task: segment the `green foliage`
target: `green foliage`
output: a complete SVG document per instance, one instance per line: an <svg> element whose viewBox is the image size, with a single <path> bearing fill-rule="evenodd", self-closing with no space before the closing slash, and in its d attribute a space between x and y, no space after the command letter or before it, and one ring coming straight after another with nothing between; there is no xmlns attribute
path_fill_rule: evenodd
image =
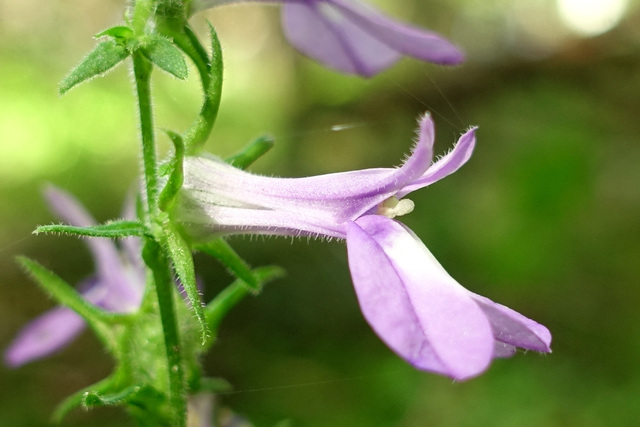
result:
<svg viewBox="0 0 640 427"><path fill-rule="evenodd" d="M162 238L172 264L175 271L180 281L191 304L192 309L201 327L202 342L204 342L209 333L205 315L197 285L192 253L189 245L180 234L172 223L167 221L163 223L162 230L163 234Z"/></svg>
<svg viewBox="0 0 640 427"><path fill-rule="evenodd" d="M178 48L169 40L163 37L155 35L151 35L142 50L147 58L158 67L182 80L186 79L188 75L188 70L183 56Z"/></svg>
<svg viewBox="0 0 640 427"><path fill-rule="evenodd" d="M129 53L123 45L114 40L110 40L99 43L59 84L59 93L64 94L77 85L87 80L107 72L129 56Z"/></svg>
<svg viewBox="0 0 640 427"><path fill-rule="evenodd" d="M81 227L63 224L56 224L40 226L34 230L33 234L48 233L56 233L80 236L93 237L116 238L121 238L134 236L141 237L147 234L146 228L139 221L115 220L100 225Z"/></svg>
<svg viewBox="0 0 640 427"><path fill-rule="evenodd" d="M71 309L83 318L100 338L107 347L111 349L115 348L116 337L113 330L108 325L128 320L127 316L108 312L105 311L84 299L72 286L55 274L38 263L25 257L18 257L18 261L21 265L32 277L41 288L55 299L58 303Z"/></svg>
<svg viewBox="0 0 640 427"><path fill-rule="evenodd" d="M240 169L246 169L259 158L268 152L274 145L273 137L266 135L259 137L252 141L240 152L225 159L226 162Z"/></svg>
<svg viewBox="0 0 640 427"><path fill-rule="evenodd" d="M207 242L195 245L195 249L203 252L215 258L222 264L236 277L241 280L242 283L247 286L250 292L254 293L258 293L260 289L260 284L248 265L223 238L219 238Z"/></svg>
<svg viewBox="0 0 640 427"><path fill-rule="evenodd" d="M135 36L133 30L128 27L124 26L115 26L96 34L95 38L98 38L106 36L112 37L124 44L126 42L130 40Z"/></svg>
<svg viewBox="0 0 640 427"><path fill-rule="evenodd" d="M171 207L178 193L182 186L184 177L183 171L184 149L184 143L181 136L171 131L165 131L174 144L175 152L173 157L168 165L168 170L165 172L168 176L167 182L159 197L159 201L158 202L160 210L167 212Z"/></svg>

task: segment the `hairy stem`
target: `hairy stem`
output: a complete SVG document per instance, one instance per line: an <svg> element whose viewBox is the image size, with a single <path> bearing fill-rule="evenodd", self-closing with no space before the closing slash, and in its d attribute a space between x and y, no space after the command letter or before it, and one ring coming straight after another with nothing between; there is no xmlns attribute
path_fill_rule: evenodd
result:
<svg viewBox="0 0 640 427"><path fill-rule="evenodd" d="M140 128L142 143L143 165L148 212L151 218L158 212L157 201L158 188L157 167L153 126L153 120L151 100L150 76L152 69L152 65L143 57L141 53L137 52L133 54L133 61L136 89L138 100L140 123Z"/></svg>

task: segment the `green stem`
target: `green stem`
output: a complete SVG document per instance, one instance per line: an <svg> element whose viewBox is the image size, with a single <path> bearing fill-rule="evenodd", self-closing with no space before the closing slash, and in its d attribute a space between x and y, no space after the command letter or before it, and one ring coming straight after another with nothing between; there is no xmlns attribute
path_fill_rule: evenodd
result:
<svg viewBox="0 0 640 427"><path fill-rule="evenodd" d="M151 100L150 77L152 66L138 51L133 54L133 60L136 88L138 99L140 122L140 128L142 140L142 148L144 173L148 212L152 217L158 212L157 203L158 186L157 169Z"/></svg>
<svg viewBox="0 0 640 427"><path fill-rule="evenodd" d="M174 303L174 285L166 254L155 240L147 239L143 251L143 257L146 263L153 273L160 314L164 335L169 383L169 393L170 403L174 417L175 426L184 427L186 424L186 394L180 342Z"/></svg>
<svg viewBox="0 0 640 427"><path fill-rule="evenodd" d="M142 35L153 10L153 0L135 0L135 3L132 16L132 24L134 31L137 35Z"/></svg>
<svg viewBox="0 0 640 427"><path fill-rule="evenodd" d="M166 351L169 386L169 399L173 414L173 424L182 427L186 424L186 395L180 343L173 295L174 285L168 259L165 252L155 240L146 239L143 256L147 265L153 273L161 321L163 329ZM140 127L142 142L143 165L147 202L147 224L155 224L158 220L160 213L158 205L158 181L151 101L150 77L153 66L144 58L140 52L134 52L133 57L134 71L140 118Z"/></svg>

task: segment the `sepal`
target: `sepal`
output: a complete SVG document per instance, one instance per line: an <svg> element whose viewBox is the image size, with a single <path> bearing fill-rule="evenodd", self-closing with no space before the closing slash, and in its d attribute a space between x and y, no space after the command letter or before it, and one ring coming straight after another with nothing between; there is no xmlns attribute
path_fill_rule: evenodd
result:
<svg viewBox="0 0 640 427"><path fill-rule="evenodd" d="M128 27L124 26L114 26L103 31L99 33L94 36L95 38L106 37L104 36L112 37L119 41L124 42L128 41L134 37L134 33L132 29Z"/></svg>
<svg viewBox="0 0 640 427"><path fill-rule="evenodd" d="M100 43L59 83L59 92L61 96L77 85L87 80L107 72L129 56L129 53L123 45L114 40L109 40Z"/></svg>
<svg viewBox="0 0 640 427"><path fill-rule="evenodd" d="M184 152L184 143L181 136L171 131L166 130L166 133L173 142L175 149L175 153L173 158L169 163L166 173L168 176L167 183L160 194L158 203L161 210L166 212L170 208L183 184L184 174L183 166Z"/></svg>
<svg viewBox="0 0 640 427"><path fill-rule="evenodd" d="M170 222L166 221L163 225L164 241L165 246L175 271L182 285L201 328L202 341L204 342L209 334L205 313L197 286L193 258L190 247L180 234Z"/></svg>
<svg viewBox="0 0 640 427"><path fill-rule="evenodd" d="M56 233L89 237L120 238L136 236L134 237L141 237L148 233L143 224L138 221L117 220L98 225L82 227L64 224L55 224L39 226L33 231L34 234L47 233Z"/></svg>
<svg viewBox="0 0 640 427"><path fill-rule="evenodd" d="M220 104L223 78L223 65L222 48L216 32L213 26L209 24L210 35L211 39L211 58L208 58L191 29L187 25L184 29L186 35L191 44L190 48L199 53L200 58L192 57L194 61L200 62L206 58L207 64L200 71L204 95L204 101L199 115L195 121L184 134L186 150L188 154L195 154L201 150L209 135L216 120Z"/></svg>
<svg viewBox="0 0 640 427"><path fill-rule="evenodd" d="M166 401L166 396L150 385L142 384L128 387L122 390L108 393L100 392L93 390L83 393L82 398L82 404L85 408L90 409L98 407L131 404L137 407L147 409L158 407Z"/></svg>
<svg viewBox="0 0 640 427"><path fill-rule="evenodd" d="M154 64L165 71L182 80L186 79L188 75L188 68L180 50L169 40L163 37L155 35L150 35L142 50L146 58Z"/></svg>
<svg viewBox="0 0 640 427"><path fill-rule="evenodd" d="M203 252L215 258L223 264L228 270L232 274L237 278L245 285L251 293L255 294L259 293L261 287L255 275L248 265L223 238L219 238L195 246L195 249Z"/></svg>
<svg viewBox="0 0 640 427"><path fill-rule="evenodd" d="M256 161L256 160L264 155L274 147L274 138L268 135L264 135L258 137L252 141L240 152L225 159L226 162L233 166L243 170L247 168Z"/></svg>

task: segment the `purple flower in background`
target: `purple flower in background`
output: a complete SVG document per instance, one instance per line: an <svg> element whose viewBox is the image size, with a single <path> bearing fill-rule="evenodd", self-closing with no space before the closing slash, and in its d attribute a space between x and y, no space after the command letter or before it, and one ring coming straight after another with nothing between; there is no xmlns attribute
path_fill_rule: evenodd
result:
<svg viewBox="0 0 640 427"><path fill-rule="evenodd" d="M448 274L414 233L393 218L413 211L413 202L401 198L413 191L431 184L458 170L471 156L475 143L475 128L463 134L451 152L432 164L434 128L430 115L421 119L418 141L407 161L399 168L370 169L302 178L277 178L258 176L232 167L215 158L191 157L185 159L185 179L179 215L195 236L240 233L334 237L346 240L350 270L362 312L373 329L390 348L417 368L442 374L461 380L476 376L485 370L493 358L511 356L517 347L549 353L551 337L547 328L508 308L466 290Z"/></svg>
<svg viewBox="0 0 640 427"><path fill-rule="evenodd" d="M115 312L128 312L136 310L141 302L145 281L144 271L140 259L139 241L133 238L123 239L124 253L120 253L112 240L92 238L87 240L87 244L93 256L96 270L94 276L82 282L79 286L82 295L90 302L107 310ZM65 347L85 328L86 324L82 318L70 309L63 307L58 307L40 316L25 327L6 351L4 361L9 367L18 367L31 361L45 357ZM70 195L50 185L45 191L45 195L53 211L62 219L72 225L79 226L88 226L96 223L80 203Z"/></svg>
<svg viewBox="0 0 640 427"><path fill-rule="evenodd" d="M292 45L305 55L341 72L369 77L378 73L391 66L403 56L409 56L425 61L443 65L455 65L461 63L464 59L462 52L450 42L435 33L399 22L389 18L369 5L355 0L279 0L284 3L282 14L282 21L285 35ZM225 4L241 2L246 0L194 0L193 5L194 11ZM254 0L268 2L276 0Z"/></svg>

